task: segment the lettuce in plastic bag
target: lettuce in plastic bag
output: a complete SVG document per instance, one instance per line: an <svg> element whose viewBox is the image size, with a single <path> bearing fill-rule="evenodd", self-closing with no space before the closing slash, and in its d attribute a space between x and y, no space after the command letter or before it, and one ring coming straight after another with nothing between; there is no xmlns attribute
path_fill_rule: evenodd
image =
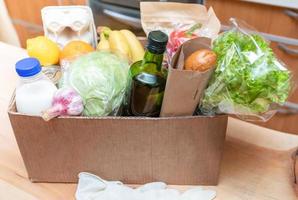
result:
<svg viewBox="0 0 298 200"><path fill-rule="evenodd" d="M215 72L204 94L200 107L201 112L208 115L216 113L223 113L234 114L243 119L252 120L258 120L267 121L275 112L274 105L279 104L283 104L286 100L290 91L290 82L291 72L276 58L271 49L268 42L264 40L261 36L255 33L248 33L237 27L220 35L213 43L213 50L217 55L217 64Z"/></svg>
<svg viewBox="0 0 298 200"><path fill-rule="evenodd" d="M121 105L124 95L127 83L129 65L128 61L109 52L101 52L93 52L82 56L77 59L70 65L69 70L65 75L63 85L68 85L75 89L81 96L84 102L84 108L83 115L90 116L106 116L112 113L115 114Z"/></svg>

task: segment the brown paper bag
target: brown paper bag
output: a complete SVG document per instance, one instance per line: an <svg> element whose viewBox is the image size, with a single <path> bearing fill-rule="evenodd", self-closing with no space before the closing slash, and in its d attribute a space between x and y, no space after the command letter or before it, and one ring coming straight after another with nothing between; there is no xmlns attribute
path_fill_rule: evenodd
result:
<svg viewBox="0 0 298 200"><path fill-rule="evenodd" d="M162 117L179 116L192 116L201 98L203 92L206 87L211 76L214 70L214 67L204 72L195 71L183 70L184 66L184 60L191 54L195 51L201 49L210 49L211 44L211 40L203 37L199 37L188 41L184 43L180 47L174 56L170 65L169 68L167 80L160 116Z"/></svg>
<svg viewBox="0 0 298 200"><path fill-rule="evenodd" d="M201 28L194 32L197 35L204 37L212 38L212 39L216 38L220 30L220 22L216 16L214 11L211 6L208 11L204 5L196 4L185 3L163 2L140 2L141 17L141 21L143 30L148 35L150 31L156 30L160 30L168 34L175 29L183 27L184 28L189 28L197 23L203 24Z"/></svg>

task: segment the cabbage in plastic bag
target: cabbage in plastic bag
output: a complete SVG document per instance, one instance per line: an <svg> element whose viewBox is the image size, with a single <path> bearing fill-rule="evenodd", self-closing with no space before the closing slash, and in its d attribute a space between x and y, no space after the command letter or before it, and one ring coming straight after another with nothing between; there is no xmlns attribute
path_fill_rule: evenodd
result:
<svg viewBox="0 0 298 200"><path fill-rule="evenodd" d="M237 21L232 18L235 28L221 34L213 43L213 50L217 55L217 64L215 72L207 88L204 93L204 96L201 102L200 109L201 113L208 115L216 113L223 113L234 114L243 119L250 120L260 120L265 121L269 119L275 112L276 105L283 104L286 100L289 94L291 86L291 73L275 56L267 41L255 32L250 32L238 26Z"/></svg>
<svg viewBox="0 0 298 200"><path fill-rule="evenodd" d="M81 96L84 102L84 108L83 115L90 116L106 116L111 114L115 114L121 105L124 95L127 83L129 65L128 61L109 52L104 52L97 51L81 56L72 63L67 73L65 73L63 86L68 85L75 89Z"/></svg>

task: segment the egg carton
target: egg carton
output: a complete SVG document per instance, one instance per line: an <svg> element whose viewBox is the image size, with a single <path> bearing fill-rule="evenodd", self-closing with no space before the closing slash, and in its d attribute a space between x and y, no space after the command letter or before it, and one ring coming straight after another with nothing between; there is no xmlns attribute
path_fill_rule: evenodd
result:
<svg viewBox="0 0 298 200"><path fill-rule="evenodd" d="M87 42L95 48L97 44L97 35L95 26L93 16L91 9L87 6L46 6L41 11L42 21L43 23L44 35L50 39L55 42L62 48L69 42L75 40L79 40Z"/></svg>

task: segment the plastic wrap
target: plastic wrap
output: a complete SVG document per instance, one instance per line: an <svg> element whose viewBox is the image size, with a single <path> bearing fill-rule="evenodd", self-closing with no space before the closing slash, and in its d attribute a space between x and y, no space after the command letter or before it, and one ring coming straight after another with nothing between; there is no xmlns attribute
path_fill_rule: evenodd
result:
<svg viewBox="0 0 298 200"><path fill-rule="evenodd" d="M196 23L191 26L187 25L178 25L175 29L170 32L169 36L169 40L167 46L166 53L167 51L167 59L168 63L171 63L171 61L174 55L177 51L180 46L185 42L191 39L199 37L201 35L198 31L201 29L202 25L201 23Z"/></svg>
<svg viewBox="0 0 298 200"><path fill-rule="evenodd" d="M201 114L210 115L217 113L224 113L233 114L245 120L267 121L276 111L277 106L283 104L289 95L291 88L291 73L283 63L277 59L269 45L269 43L257 33L246 28L246 26L240 25L238 20L231 19L234 28L221 34L213 43L213 50L217 55L217 67L201 101L200 108Z"/></svg>
<svg viewBox="0 0 298 200"><path fill-rule="evenodd" d="M117 115L119 109L123 100L127 84L129 64L127 60L117 56L109 52L101 51L97 51L82 56L77 59L68 67L67 72L63 74L63 82L62 86L69 86L75 89L83 99L84 107L83 115L88 116L98 116Z"/></svg>

